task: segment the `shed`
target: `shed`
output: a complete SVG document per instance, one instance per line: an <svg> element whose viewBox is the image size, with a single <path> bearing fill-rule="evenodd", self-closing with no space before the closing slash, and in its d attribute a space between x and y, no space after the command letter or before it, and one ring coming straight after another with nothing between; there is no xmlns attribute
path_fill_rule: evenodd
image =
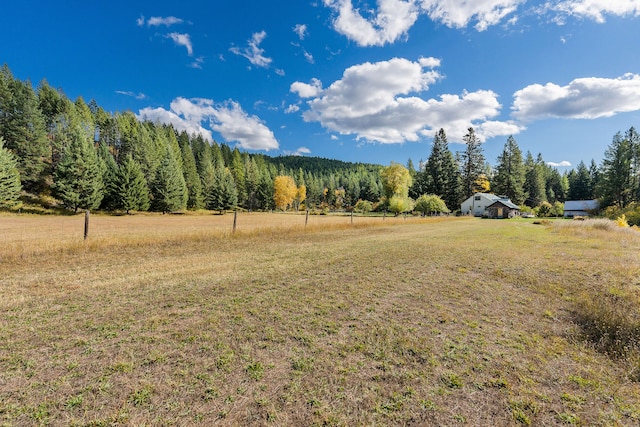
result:
<svg viewBox="0 0 640 427"><path fill-rule="evenodd" d="M488 218L512 218L520 214L520 208L509 200L500 199L496 201L490 205L486 208Z"/></svg>
<svg viewBox="0 0 640 427"><path fill-rule="evenodd" d="M599 202L596 198L596 200L581 200L565 201L564 206L564 218L572 218L578 216L589 216L599 209Z"/></svg>

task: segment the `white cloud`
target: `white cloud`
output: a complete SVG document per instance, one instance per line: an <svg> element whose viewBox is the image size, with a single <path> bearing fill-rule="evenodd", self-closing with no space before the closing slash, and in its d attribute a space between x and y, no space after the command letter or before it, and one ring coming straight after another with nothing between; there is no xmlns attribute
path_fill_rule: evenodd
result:
<svg viewBox="0 0 640 427"><path fill-rule="evenodd" d="M305 58L309 63L314 64L315 62L313 55L305 50L303 52Z"/></svg>
<svg viewBox="0 0 640 427"><path fill-rule="evenodd" d="M296 93L302 98L309 98L317 96L322 90L322 84L319 79L313 78L310 84L299 82L295 82L291 84L290 89L291 92Z"/></svg>
<svg viewBox="0 0 640 427"><path fill-rule="evenodd" d="M271 130L258 117L248 115L237 102L230 100L220 104L215 104L213 100L196 98L190 99L179 97L171 102L169 111L163 108L146 108L139 111L138 118L172 124L178 130L184 130L190 133L199 133L209 140L213 140L211 130L217 131L227 141L236 141L241 148L253 150L270 150L279 148L279 144ZM203 124L208 124L211 129L204 128Z"/></svg>
<svg viewBox="0 0 640 427"><path fill-rule="evenodd" d="M402 37L406 37L408 31L417 20L419 13L414 0L377 0L378 10L369 12L370 17L363 17L360 10L354 8L351 0L324 0L324 5L334 10L338 15L333 21L333 26L335 30L361 46L382 46L388 43L392 43Z"/></svg>
<svg viewBox="0 0 640 427"><path fill-rule="evenodd" d="M300 109L300 107L299 106L295 104L292 104L288 106L284 111L286 114L290 114L298 112Z"/></svg>
<svg viewBox="0 0 640 427"><path fill-rule="evenodd" d="M591 19L601 23L605 22L605 15L625 16L627 15L640 16L640 0L564 0L554 5L547 3L544 8L568 15ZM562 18L558 22L563 23Z"/></svg>
<svg viewBox="0 0 640 427"><path fill-rule="evenodd" d="M413 26L421 14L427 14L433 21L440 22L452 28L464 28L471 22L475 22L475 28L479 31L484 31L490 26L498 24L502 19L516 11L526 0L377 0L377 9L362 11L354 6L352 0L323 0L325 5L333 10L337 15L332 22L335 30L361 46L382 46L388 43L393 43L402 38L407 38L409 29ZM516 22L518 18L512 18L511 22Z"/></svg>
<svg viewBox="0 0 640 427"><path fill-rule="evenodd" d="M162 17L152 17L145 21L145 17L142 15L136 20L137 26L144 26L146 21L146 26L159 26L163 25L167 27L177 24L180 24L184 22L183 19L174 16Z"/></svg>
<svg viewBox="0 0 640 427"><path fill-rule="evenodd" d="M297 24L293 29L293 30L298 36L300 40L303 40L308 34L307 25L305 24Z"/></svg>
<svg viewBox="0 0 640 427"><path fill-rule="evenodd" d="M535 84L526 87L514 93L514 100L512 108L512 116L522 120L528 120L549 118L594 119L602 117L610 117L621 112L640 111L640 75L634 74L627 74L621 77L613 79L592 77L576 79L565 86L560 86L550 82L545 85Z"/></svg>
<svg viewBox="0 0 640 427"><path fill-rule="evenodd" d="M190 65L189 63L189 67L198 69L202 69L202 65L204 62L204 57L197 57L199 58L195 58L195 59Z"/></svg>
<svg viewBox="0 0 640 427"><path fill-rule="evenodd" d="M142 100L146 99L148 97L143 93L137 93L137 94L131 91L123 91L117 90L116 93L119 94L135 98L135 99Z"/></svg>
<svg viewBox="0 0 640 427"><path fill-rule="evenodd" d="M172 25L179 24L185 22L181 19L173 16L168 16L170 17L152 17L147 20L147 25L150 26L158 26L163 25L168 27Z"/></svg>
<svg viewBox="0 0 640 427"><path fill-rule="evenodd" d="M311 153L311 150L308 148L303 146L301 147L300 147L296 150L292 152L290 151L284 151L284 155L300 156Z"/></svg>
<svg viewBox="0 0 640 427"><path fill-rule="evenodd" d="M512 122L487 121L499 115L501 106L497 100L497 95L491 91L480 91L458 95L441 95L440 99L423 99L417 96L442 77L436 70L422 66L439 64L439 59L423 58L416 63L399 57L386 61L360 64L347 69L340 80L334 82L324 90L320 81L314 78L310 84L295 82L290 90L303 98L311 98L307 103L309 109L302 114L306 122L316 121L328 130L345 135L356 135L356 138L383 143L399 143L419 140L421 136L430 136L441 127L445 129L451 141L461 141L469 126L478 127L478 136L482 140L488 137L518 133L522 128Z"/></svg>
<svg viewBox="0 0 640 427"><path fill-rule="evenodd" d="M573 165L568 161L562 161L558 163L554 162L546 162L546 164L552 167L570 167Z"/></svg>
<svg viewBox="0 0 640 427"><path fill-rule="evenodd" d="M264 56L264 49L260 48L260 45L267 35L267 34L264 30L253 34L251 39L248 42L248 46L244 48L233 47L228 50L235 54L247 58L253 65L265 68L269 67L273 59Z"/></svg>
<svg viewBox="0 0 640 427"><path fill-rule="evenodd" d="M236 101L227 101L224 105L216 109L212 119L213 124L212 128L223 136L227 141L237 141L242 148L253 150L270 150L279 148L279 144L271 130L257 116L249 116Z"/></svg>
<svg viewBox="0 0 640 427"><path fill-rule="evenodd" d="M191 41L189 34L183 34L174 32L167 35L167 37L173 40L176 44L180 46L184 46L187 50L189 56L193 56L193 49Z"/></svg>
<svg viewBox="0 0 640 427"><path fill-rule="evenodd" d="M471 1L465 0L418 0L422 10L425 11L432 20L441 22L447 26L453 28L464 28L472 21L476 22L474 27L479 31L484 31L490 26L498 24L503 18L515 12L520 5L527 0L475 0Z"/></svg>

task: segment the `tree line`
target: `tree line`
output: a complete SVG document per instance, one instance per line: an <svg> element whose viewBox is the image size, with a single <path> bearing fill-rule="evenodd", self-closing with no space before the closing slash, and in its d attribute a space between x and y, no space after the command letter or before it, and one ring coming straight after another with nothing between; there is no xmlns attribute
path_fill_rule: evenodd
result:
<svg viewBox="0 0 640 427"><path fill-rule="evenodd" d="M26 193L44 204L59 205L71 210L88 209L171 212L186 209L206 209L223 212L230 209L264 210L294 208L345 209L437 212L458 211L462 201L476 192L491 192L509 197L516 204L538 209L549 207L569 199L600 199L604 206L629 207L640 202L640 141L634 127L624 134L616 133L599 166L592 160L588 167L582 161L576 168L562 174L555 168L547 165L540 154L522 153L513 137L509 136L494 168L486 161L480 141L471 127L464 137L464 150L454 153L450 150L445 130L441 129L436 133L428 158L415 167L410 159L406 166L395 164L384 166L310 157L288 156L271 157L261 154L251 154L206 139L201 135L178 131L171 125L141 120L131 112L108 113L93 100L87 103L80 97L72 101L61 90L51 87L45 79L34 89L30 82L14 78L8 66L0 68L0 204L15 205Z"/></svg>

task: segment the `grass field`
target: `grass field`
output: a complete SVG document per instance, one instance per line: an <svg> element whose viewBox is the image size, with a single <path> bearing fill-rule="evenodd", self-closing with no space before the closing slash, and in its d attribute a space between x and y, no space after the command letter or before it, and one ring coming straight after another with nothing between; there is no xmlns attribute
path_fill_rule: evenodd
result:
<svg viewBox="0 0 640 427"><path fill-rule="evenodd" d="M634 327L640 301L640 233L592 228L536 225L524 220L361 218L311 216L307 228L301 215L241 214L236 234L231 233L233 216L92 216L89 241L82 242L83 218L0 215L0 425L179 425L640 425L640 362ZM609 299L626 309L629 339L619 352L592 338L581 314L594 312L591 303Z"/></svg>

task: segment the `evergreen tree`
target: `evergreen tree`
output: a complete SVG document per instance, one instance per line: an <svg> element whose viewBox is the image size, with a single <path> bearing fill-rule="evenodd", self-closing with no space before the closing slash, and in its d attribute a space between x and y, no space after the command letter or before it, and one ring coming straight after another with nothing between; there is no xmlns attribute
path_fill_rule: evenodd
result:
<svg viewBox="0 0 640 427"><path fill-rule="evenodd" d="M270 210L274 208L275 204L273 198L274 191L273 178L271 174L267 168L263 168L260 173L260 178L257 192L256 196L256 200L257 206L263 210Z"/></svg>
<svg viewBox="0 0 640 427"><path fill-rule="evenodd" d="M234 180L236 190L237 190L238 203L242 206L247 206L246 202L247 198L246 182L245 171L245 163L241 153L236 147L232 153L232 160L229 169L231 173Z"/></svg>
<svg viewBox="0 0 640 427"><path fill-rule="evenodd" d="M571 170L567 176L569 187L568 198L571 200L586 200L591 199L592 193L592 189L591 176L588 169L583 161L581 161L576 170Z"/></svg>
<svg viewBox="0 0 640 427"><path fill-rule="evenodd" d="M198 171L194 155L188 140L180 139L183 173L188 192L188 196L187 207L190 209L200 209L204 207L204 197L202 189L202 185Z"/></svg>
<svg viewBox="0 0 640 427"><path fill-rule="evenodd" d="M440 196L445 202L450 210L458 209L461 198L460 194L460 174L453 155L449 149L448 144L447 137L444 129L440 129L435 135L431 154L427 160L425 167L424 188L420 195L425 194L434 194Z"/></svg>
<svg viewBox="0 0 640 427"><path fill-rule="evenodd" d="M502 152L497 160L496 172L493 178L492 183L493 191L497 194L506 196L515 204L520 205L524 202L526 197L524 187L526 177L526 173L521 152L514 138L509 136Z"/></svg>
<svg viewBox="0 0 640 427"><path fill-rule="evenodd" d="M40 84L37 92L39 108L43 114L47 136L50 145L51 173L55 168L66 145L64 142L65 138L62 134L71 122L67 118L71 105L70 101L60 92L54 89L44 79Z"/></svg>
<svg viewBox="0 0 640 427"><path fill-rule="evenodd" d="M4 140L0 135L0 206L12 206L15 204L19 197L21 189L20 174L19 174L17 161L12 153L4 147Z"/></svg>
<svg viewBox="0 0 640 427"><path fill-rule="evenodd" d="M461 172L462 194L463 198L467 198L476 192L478 179L484 174L485 160L481 144L475 133L474 129L470 127L467 134L462 138L467 147L461 154Z"/></svg>
<svg viewBox="0 0 640 427"><path fill-rule="evenodd" d="M188 200L188 192L184 178L177 161L174 156L173 150L167 147L161 164L157 171L155 178L151 187L152 195L152 201L151 206L153 210L165 213L180 210L185 208Z"/></svg>
<svg viewBox="0 0 640 427"><path fill-rule="evenodd" d="M208 204L208 209L213 210L218 210L221 214L226 210L235 209L237 205L237 193L232 175L228 168L221 165L216 165L214 169L214 182L212 186L211 191L207 200Z"/></svg>
<svg viewBox="0 0 640 427"><path fill-rule="evenodd" d="M247 200L247 207L250 211L256 208L256 197L260 181L260 172L256 163L253 158L246 158L245 161L245 181Z"/></svg>
<svg viewBox="0 0 640 427"><path fill-rule="evenodd" d="M599 169L594 159L592 159L590 164L589 171L591 186L589 199L597 199L597 188L599 187L600 173Z"/></svg>
<svg viewBox="0 0 640 427"><path fill-rule="evenodd" d="M83 209L95 209L99 207L103 197L104 186L98 157L92 143L89 142L83 129L76 125L71 128L71 142L65 150L59 163L54 173L54 195L61 200L66 207L74 210Z"/></svg>
<svg viewBox="0 0 640 427"><path fill-rule="evenodd" d="M636 202L640 201L640 135L633 126L625 134L625 138L629 141L631 152L631 180L632 200Z"/></svg>
<svg viewBox="0 0 640 427"><path fill-rule="evenodd" d="M93 142L96 138L94 117L89 107L85 102L82 97L78 97L74 103L73 106L75 114L75 118L80 126L84 132L86 136L87 140Z"/></svg>
<svg viewBox="0 0 640 427"><path fill-rule="evenodd" d="M114 198L114 208L124 210L128 214L131 210L140 211L145 211L149 209L150 205L148 185L141 169L135 160L129 155L127 155L117 170L110 186L110 191Z"/></svg>
<svg viewBox="0 0 640 427"><path fill-rule="evenodd" d="M361 198L367 201L376 202L380 199L381 195L381 189L376 177L373 173L367 173L361 185Z"/></svg>
<svg viewBox="0 0 640 427"><path fill-rule="evenodd" d="M103 178L104 188L104 196L100 207L109 210L115 208L116 202L116 196L113 191L118 166L106 143L100 142L98 146L97 153L99 163L100 173Z"/></svg>
<svg viewBox="0 0 640 427"><path fill-rule="evenodd" d="M44 118L39 108L37 97L30 83L14 79L7 65L0 69L0 135L5 139L5 147L14 153L17 159L22 183L27 190L34 190L42 184L41 175L46 165L44 160L48 153L48 145Z"/></svg>
<svg viewBox="0 0 640 427"><path fill-rule="evenodd" d="M623 137L619 132L614 137L612 143L607 149L603 160L599 194L602 196L605 206L614 205L621 207L625 207L632 201L634 192L632 172L634 149L631 139Z"/></svg>
<svg viewBox="0 0 640 427"><path fill-rule="evenodd" d="M544 176L543 165L535 161L531 153L527 152L526 158L524 163L525 177L523 189L526 196L524 204L530 207L535 207L544 201L546 201L546 182Z"/></svg>

